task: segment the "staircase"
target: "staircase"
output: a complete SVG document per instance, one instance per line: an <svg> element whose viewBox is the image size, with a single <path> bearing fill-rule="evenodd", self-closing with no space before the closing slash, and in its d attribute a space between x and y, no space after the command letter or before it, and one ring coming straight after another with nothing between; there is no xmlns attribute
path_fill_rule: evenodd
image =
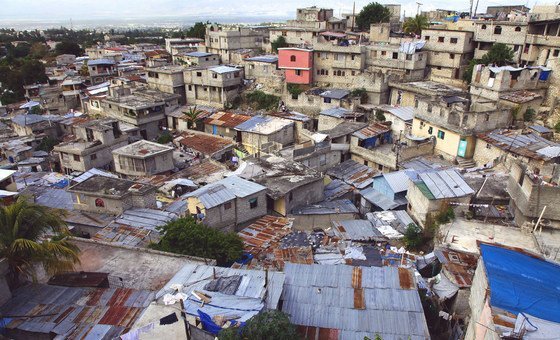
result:
<svg viewBox="0 0 560 340"><path fill-rule="evenodd" d="M476 167L476 163L472 160L474 159L466 159L462 157L457 157L456 159L458 163L458 166L463 169L468 169Z"/></svg>

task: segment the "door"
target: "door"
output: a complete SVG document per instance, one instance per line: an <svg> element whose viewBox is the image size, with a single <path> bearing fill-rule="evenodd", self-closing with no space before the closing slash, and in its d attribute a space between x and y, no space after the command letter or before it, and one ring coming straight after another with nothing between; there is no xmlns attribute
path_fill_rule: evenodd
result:
<svg viewBox="0 0 560 340"><path fill-rule="evenodd" d="M461 138L459 144L458 148L457 155L461 157L465 157L467 146L467 142L465 138Z"/></svg>
<svg viewBox="0 0 560 340"><path fill-rule="evenodd" d="M216 125L212 125L212 133L213 135L217 135L218 134L217 130L217 126Z"/></svg>

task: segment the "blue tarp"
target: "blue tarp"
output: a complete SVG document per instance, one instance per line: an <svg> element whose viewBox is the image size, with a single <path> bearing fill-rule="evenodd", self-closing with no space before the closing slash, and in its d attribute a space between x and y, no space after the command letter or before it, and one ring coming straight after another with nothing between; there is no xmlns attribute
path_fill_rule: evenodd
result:
<svg viewBox="0 0 560 340"><path fill-rule="evenodd" d="M58 182L53 184L52 186L58 188L62 189L63 188L67 187L69 185L69 181L68 179L64 179Z"/></svg>
<svg viewBox="0 0 560 340"><path fill-rule="evenodd" d="M548 78L550 74L550 70L543 70L540 75L539 78L540 81L544 81L548 80Z"/></svg>
<svg viewBox="0 0 560 340"><path fill-rule="evenodd" d="M201 311L202 310L197 310L201 322L203 326L203 329L212 334L216 335L220 332L222 328L213 322L212 318L207 314Z"/></svg>
<svg viewBox="0 0 560 340"><path fill-rule="evenodd" d="M480 248L488 279L491 293L490 298L491 306L498 307L516 315L522 312L536 317L555 322L560 322L560 266L526 254L505 248L485 244L481 244Z"/></svg>

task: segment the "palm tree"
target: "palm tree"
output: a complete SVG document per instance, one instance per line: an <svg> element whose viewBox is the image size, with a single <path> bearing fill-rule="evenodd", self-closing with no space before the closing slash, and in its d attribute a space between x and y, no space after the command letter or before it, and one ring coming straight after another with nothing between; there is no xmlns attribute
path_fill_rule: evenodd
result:
<svg viewBox="0 0 560 340"><path fill-rule="evenodd" d="M36 266L42 266L46 273L50 275L65 271L73 270L75 264L79 263L78 248L62 237L68 232L65 223L62 219L63 212L28 202L25 197L20 197L16 202L8 206L0 207L0 258L6 258L9 268L8 278L11 286L17 286L22 278L31 278L36 281ZM56 236L50 239L46 237L46 232L54 232Z"/></svg>
<svg viewBox="0 0 560 340"><path fill-rule="evenodd" d="M192 127L196 122L198 118L203 112L202 110L197 109L197 108L196 104L194 107L189 107L188 111L182 112L185 114L187 122L187 128L191 130Z"/></svg>
<svg viewBox="0 0 560 340"><path fill-rule="evenodd" d="M430 23L427 17L422 15L417 15L413 18L409 18L404 22L403 27L405 33L413 33L417 35L420 35L422 30L428 28Z"/></svg>

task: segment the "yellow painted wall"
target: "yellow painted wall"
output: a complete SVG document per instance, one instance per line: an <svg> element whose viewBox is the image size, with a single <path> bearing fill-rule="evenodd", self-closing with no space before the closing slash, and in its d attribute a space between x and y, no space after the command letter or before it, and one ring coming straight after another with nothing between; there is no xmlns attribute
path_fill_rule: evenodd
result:
<svg viewBox="0 0 560 340"><path fill-rule="evenodd" d="M198 207L202 213L206 214L205 208L204 206L197 197L190 197L188 198L187 199L187 209L189 213L189 215L192 214L197 214L197 210L196 208Z"/></svg>
<svg viewBox="0 0 560 340"><path fill-rule="evenodd" d="M434 125L428 122L423 121L417 118L414 118L412 126L412 135L420 137L428 137L432 136L436 137L436 141L435 150L441 152L456 158L458 150L460 140L462 136L454 132ZM467 147L465 155L465 158L472 158L475 147L475 139L471 136L464 136L467 141ZM438 130L445 132L445 136L444 139L437 138ZM432 135L427 131L432 127ZM421 122L424 122L424 126L421 128Z"/></svg>
<svg viewBox="0 0 560 340"><path fill-rule="evenodd" d="M281 197L281 198L275 200L274 203L274 211L284 216L286 216L286 206L285 197Z"/></svg>

